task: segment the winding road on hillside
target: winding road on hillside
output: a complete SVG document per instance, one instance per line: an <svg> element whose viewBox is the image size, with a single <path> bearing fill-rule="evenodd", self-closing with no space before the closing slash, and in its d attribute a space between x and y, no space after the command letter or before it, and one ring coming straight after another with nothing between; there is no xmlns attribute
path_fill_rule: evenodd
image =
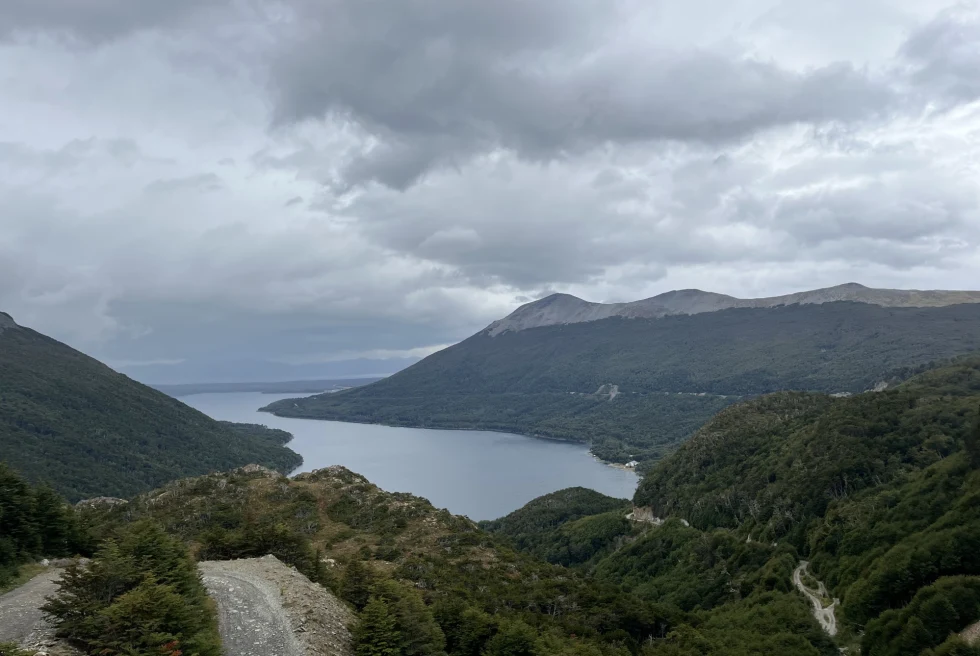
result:
<svg viewBox="0 0 980 656"><path fill-rule="evenodd" d="M225 656L348 656L352 653L348 625L354 620L351 611L322 587L312 583L304 576L271 556L261 558L232 561L203 562L199 564L203 582L218 609L219 625ZM63 570L52 567L20 587L0 597L0 642L12 642L28 647L49 649L54 642L53 632L40 609L46 598L57 592L55 582Z"/></svg>
<svg viewBox="0 0 980 656"><path fill-rule="evenodd" d="M837 634L837 627L835 611L839 601L835 598L830 605L825 607L822 600L829 596L823 583L818 581L818 588L814 590L808 587L803 581L803 576L808 574L808 561L801 561L799 565L793 572L793 583L808 599L813 607L813 614L827 634L833 637Z"/></svg>

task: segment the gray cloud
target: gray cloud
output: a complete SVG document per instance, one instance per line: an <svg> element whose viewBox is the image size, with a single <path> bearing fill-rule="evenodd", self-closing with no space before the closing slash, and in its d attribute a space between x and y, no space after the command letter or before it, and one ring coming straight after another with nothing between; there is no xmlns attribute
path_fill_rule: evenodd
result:
<svg viewBox="0 0 980 656"><path fill-rule="evenodd" d="M214 173L205 173L174 178L156 180L150 183L145 188L145 192L153 194L164 194L181 190L208 192L218 191L224 187L222 179Z"/></svg>
<svg viewBox="0 0 980 656"><path fill-rule="evenodd" d="M500 2L305 0L240 0L172 3L46 0L0 3L0 227L0 311L154 380L320 376L329 371L378 372L466 336L525 301L554 290L598 300L631 300L675 288L697 287L744 296L770 295L854 280L877 286L971 288L980 277L980 203L976 195L976 163L980 158L975 58L980 40L975 12L963 6L945 11L932 0L804 3L762 0L649 3L631 0L504 0Z"/></svg>
<svg viewBox="0 0 980 656"><path fill-rule="evenodd" d="M5 0L0 5L0 36L26 34L37 31L57 31L87 41L100 41L120 36L136 30L165 26L176 26L193 15L214 6L228 5L227 0Z"/></svg>
<svg viewBox="0 0 980 656"><path fill-rule="evenodd" d="M563 2L536 0L532 2L459 3L448 0L363 2L347 1L303 4L298 10L304 23L312 26L298 45L288 48L275 66L274 83L279 92L278 121L283 122L328 116L357 125L375 140L343 170L343 183L354 184L375 180L397 189L407 188L431 168L463 163L476 154L504 147L530 160L546 160L586 151L607 143L630 143L666 140L725 142L778 125L866 119L887 110L893 101L891 88L843 61L800 72L743 53L657 47L650 39L615 37L629 29L631 3Z"/></svg>
<svg viewBox="0 0 980 656"><path fill-rule="evenodd" d="M944 101L944 104L970 102L980 98L980 51L980 10L975 6L961 5L943 12L933 20L913 32L901 48L901 53L910 67L909 75L914 84L928 93L930 99Z"/></svg>

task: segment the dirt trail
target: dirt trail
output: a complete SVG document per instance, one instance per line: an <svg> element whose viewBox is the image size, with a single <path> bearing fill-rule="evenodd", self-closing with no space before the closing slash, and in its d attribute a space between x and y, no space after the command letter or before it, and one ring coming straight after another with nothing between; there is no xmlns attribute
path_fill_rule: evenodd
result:
<svg viewBox="0 0 980 656"><path fill-rule="evenodd" d="M823 583L818 581L818 590L813 590L804 584L802 578L803 574L807 573L808 561L801 561L799 565L793 572L793 583L809 600L813 608L813 614L824 630L832 637L837 634L837 627L835 609L840 601L836 599L828 606L824 608L822 598L830 597Z"/></svg>

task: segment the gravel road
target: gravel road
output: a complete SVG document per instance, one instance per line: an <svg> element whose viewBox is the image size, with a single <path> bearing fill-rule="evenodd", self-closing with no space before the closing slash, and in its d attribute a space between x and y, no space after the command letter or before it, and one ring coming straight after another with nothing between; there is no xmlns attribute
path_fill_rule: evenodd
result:
<svg viewBox="0 0 980 656"><path fill-rule="evenodd" d="M835 609L840 600L834 599L830 606L824 607L821 598L829 596L823 583L819 581L819 588L815 591L806 586L802 580L802 574L807 572L808 561L801 561L799 565L793 572L793 581L795 586L806 596L813 606L813 614L824 630L833 638L837 633Z"/></svg>
<svg viewBox="0 0 980 656"><path fill-rule="evenodd" d="M330 593L272 556L263 558L199 563L203 581L218 608L220 629L225 656L353 656L348 626L354 621L353 613ZM20 587L0 597L0 642L13 642L28 647L45 649L51 655L72 653L54 641L53 634L40 609L47 597L57 592L55 581L61 574L61 568L51 568Z"/></svg>
<svg viewBox="0 0 980 656"><path fill-rule="evenodd" d="M206 562L201 564L204 584L217 605L219 613L219 624L225 653L229 656L304 656L304 652L292 632L289 621L281 604L279 592L266 581L258 577L224 567L221 562Z"/></svg>
<svg viewBox="0 0 980 656"><path fill-rule="evenodd" d="M219 624L226 656L350 656L352 651L348 626L354 619L351 611L322 587L312 583L303 575L271 556L261 558L199 563L204 583L219 609Z"/></svg>
<svg viewBox="0 0 980 656"><path fill-rule="evenodd" d="M45 597L57 593L57 588L54 582L59 578L62 570L53 568L43 572L22 586L15 589L0 597L0 642L12 642L28 645L37 645L50 638L52 631L39 607L45 603Z"/></svg>

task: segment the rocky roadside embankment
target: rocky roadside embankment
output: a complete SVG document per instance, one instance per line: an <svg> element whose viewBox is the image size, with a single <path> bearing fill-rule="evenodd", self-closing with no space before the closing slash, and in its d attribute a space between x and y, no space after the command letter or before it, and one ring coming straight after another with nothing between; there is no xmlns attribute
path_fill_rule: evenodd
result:
<svg viewBox="0 0 980 656"><path fill-rule="evenodd" d="M231 656L352 656L351 636L348 627L355 619L351 610L329 592L271 555L254 559L203 562L199 565L205 585L219 609L219 626L225 653Z"/></svg>

